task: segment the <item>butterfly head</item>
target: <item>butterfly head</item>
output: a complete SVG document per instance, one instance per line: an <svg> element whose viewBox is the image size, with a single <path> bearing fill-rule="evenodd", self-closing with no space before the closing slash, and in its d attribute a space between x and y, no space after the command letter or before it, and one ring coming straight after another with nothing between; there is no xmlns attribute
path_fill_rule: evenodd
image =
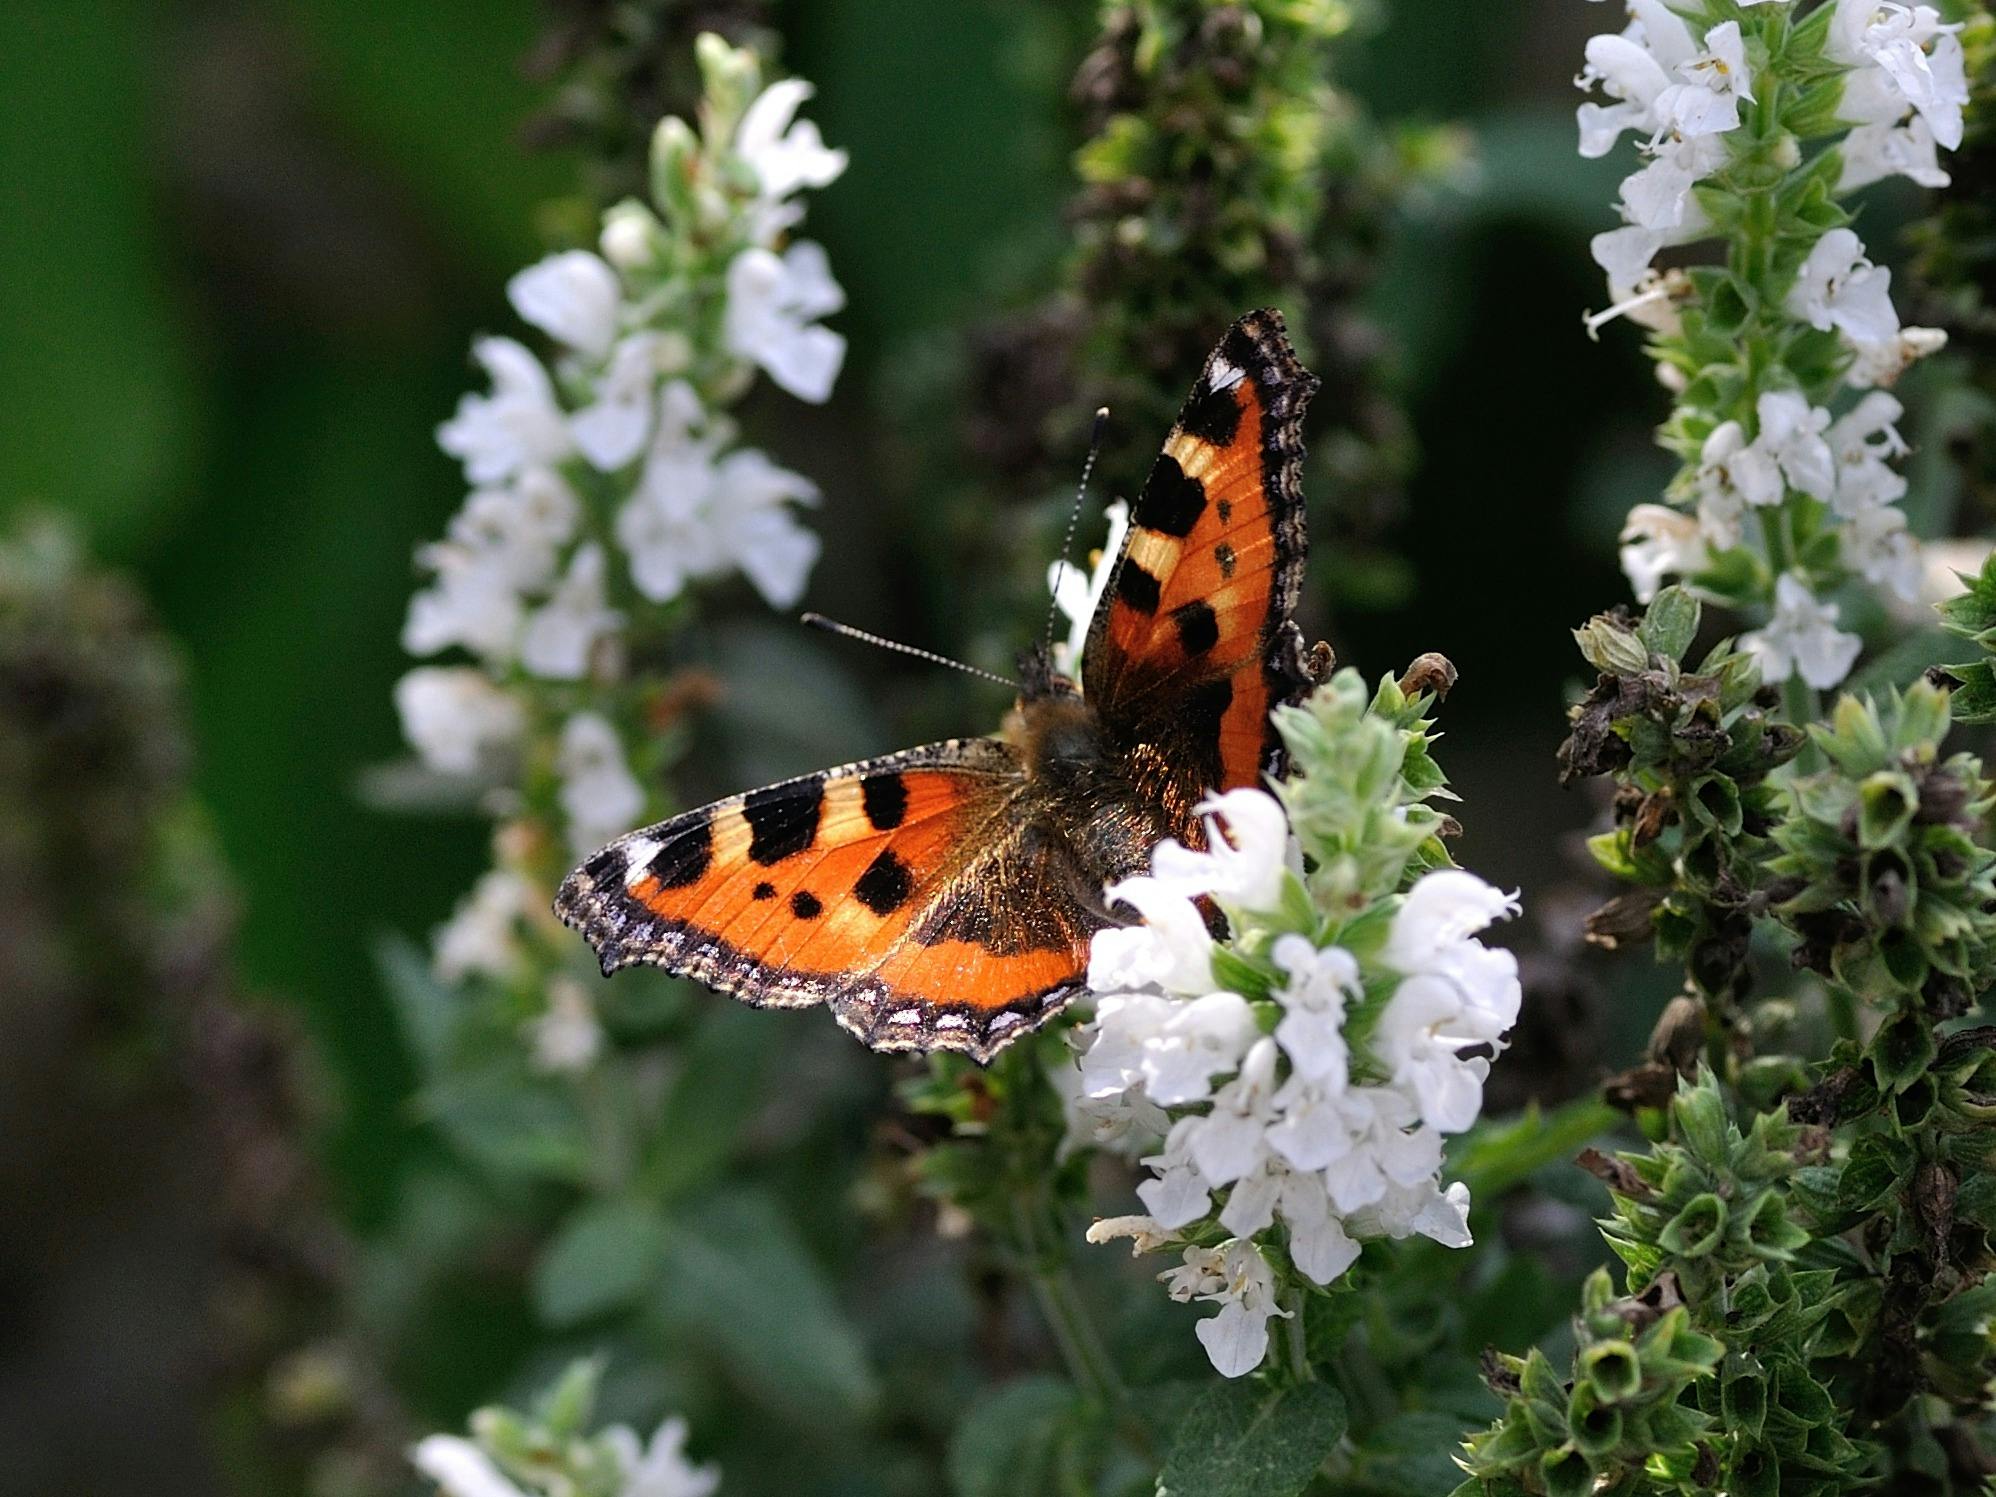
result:
<svg viewBox="0 0 1996 1497"><path fill-rule="evenodd" d="M1022 711L1036 703L1066 699L1080 700L1080 689L1076 682L1055 668L1049 652L1042 644L1021 650L1017 658L1018 678L1020 688L1019 707Z"/></svg>

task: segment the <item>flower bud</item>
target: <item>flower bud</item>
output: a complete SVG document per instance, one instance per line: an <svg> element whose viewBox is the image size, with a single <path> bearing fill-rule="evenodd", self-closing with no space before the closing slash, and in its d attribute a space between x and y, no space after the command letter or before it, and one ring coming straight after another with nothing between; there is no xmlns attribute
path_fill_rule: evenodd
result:
<svg viewBox="0 0 1996 1497"><path fill-rule="evenodd" d="M1600 671L1610 675L1635 675L1647 669L1649 662L1648 652L1635 631L1611 615L1603 614L1593 618L1583 627L1572 632L1584 657Z"/></svg>
<svg viewBox="0 0 1996 1497"><path fill-rule="evenodd" d="M655 262L662 246L663 229L653 212L642 204L632 200L626 200L611 207L605 214L599 240L600 249L605 259L620 270L631 271L646 268Z"/></svg>

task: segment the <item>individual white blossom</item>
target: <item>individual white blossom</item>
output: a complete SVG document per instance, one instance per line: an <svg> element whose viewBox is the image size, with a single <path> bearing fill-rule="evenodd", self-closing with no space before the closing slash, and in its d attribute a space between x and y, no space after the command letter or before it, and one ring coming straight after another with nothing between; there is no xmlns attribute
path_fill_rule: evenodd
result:
<svg viewBox="0 0 1996 1497"><path fill-rule="evenodd" d="M1714 429L1704 441L1693 479L1700 527L1711 545L1723 548L1739 544L1742 519L1746 508L1779 504L1784 490L1778 464L1764 449L1749 441L1740 422L1727 420Z"/></svg>
<svg viewBox="0 0 1996 1497"><path fill-rule="evenodd" d="M845 356L844 336L822 326L818 320L843 308L845 294L832 277L824 250L814 242L801 241L791 244L782 256L758 246L743 250L728 266L725 339L731 351L761 366L778 385L801 399L820 404L828 398Z"/></svg>
<svg viewBox="0 0 1996 1497"><path fill-rule="evenodd" d="M555 466L572 452L572 441L548 373L537 358L516 340L489 336L476 341L472 351L491 381L490 394L463 396L453 417L437 429L439 446L463 462L468 479L475 484L499 483L528 468Z"/></svg>
<svg viewBox="0 0 1996 1497"><path fill-rule="evenodd" d="M1176 1241L1175 1234L1150 1217L1141 1215L1127 1215L1118 1217L1099 1219L1086 1230L1085 1241L1098 1245L1127 1238L1131 1243L1133 1256L1155 1251Z"/></svg>
<svg viewBox="0 0 1996 1497"><path fill-rule="evenodd" d="M635 1432L625 1426L613 1426L602 1435L617 1461L624 1481L619 1497L712 1497L722 1481L717 1466L694 1466L683 1452L689 1429L684 1418L672 1417L661 1423L648 1442L641 1442Z"/></svg>
<svg viewBox="0 0 1996 1497"><path fill-rule="evenodd" d="M667 364L667 340L656 332L642 331L627 336L616 344L594 386L594 399L570 418L571 437L584 458L600 471L613 472L632 462L644 449L656 417L659 399L658 382Z"/></svg>
<svg viewBox="0 0 1996 1497"><path fill-rule="evenodd" d="M846 151L826 147L815 123L796 119L797 110L815 92L810 84L797 78L772 82L749 106L735 132L734 151L754 171L760 192L752 216L751 239L767 248L803 218L803 208L793 200L798 191L826 187L844 173L848 160Z"/></svg>
<svg viewBox="0 0 1996 1497"><path fill-rule="evenodd" d="M546 1011L530 1022L530 1058L536 1069L553 1074L573 1074L589 1070L601 1052L605 1038L587 990L579 981L567 974L558 974L549 981Z"/></svg>
<svg viewBox="0 0 1996 1497"><path fill-rule="evenodd" d="M1927 188L1943 188L1951 184L1951 175L1939 165L1937 144L1931 126L1924 117L1916 116L1902 124L1887 122L1862 125L1852 130L1841 147L1843 165L1838 185L1839 191L1851 191L1900 174Z"/></svg>
<svg viewBox="0 0 1996 1497"><path fill-rule="evenodd" d="M1288 975L1288 982L1273 995L1285 1011L1274 1032L1297 1075L1321 1082L1341 1091L1349 1076L1349 1051L1342 1032L1346 1005L1364 996L1360 966L1348 951L1335 947L1320 949L1299 935L1286 934L1278 939L1271 952L1272 961Z"/></svg>
<svg viewBox="0 0 1996 1497"><path fill-rule="evenodd" d="M1797 391L1765 391L1757 399L1758 432L1754 444L1775 463L1790 486L1817 499L1828 499L1836 484L1835 462L1824 434L1831 422L1830 411L1813 405Z"/></svg>
<svg viewBox="0 0 1996 1497"><path fill-rule="evenodd" d="M525 880L508 870L496 869L484 873L447 922L438 928L433 939L433 966L440 980L455 983L475 973L504 978L510 971L518 954L520 921L536 898Z"/></svg>
<svg viewBox="0 0 1996 1497"><path fill-rule="evenodd" d="M1620 535L1620 560L1638 602L1648 604L1670 576L1685 576L1704 570L1712 562L1706 539L1697 518L1658 504L1639 504L1632 509Z"/></svg>
<svg viewBox="0 0 1996 1497"><path fill-rule="evenodd" d="M437 1485L443 1497L530 1497L527 1493L504 1476L488 1455L471 1441L457 1436L437 1434L423 1438L410 1452L410 1459L419 1472Z"/></svg>
<svg viewBox="0 0 1996 1497"><path fill-rule="evenodd" d="M580 856L627 829L641 817L645 802L643 790L629 770L616 729L601 714L584 710L573 715L564 723L555 767L562 781L558 799L569 828L570 845Z"/></svg>
<svg viewBox="0 0 1996 1497"><path fill-rule="evenodd" d="M527 617L521 634L519 652L522 665L536 675L553 680L575 680L585 675L595 641L613 632L622 622L622 614L606 606L606 554L601 546L592 542L575 550L568 571L547 600Z"/></svg>
<svg viewBox="0 0 1996 1497"><path fill-rule="evenodd" d="M394 698L405 739L429 768L448 774L469 775L478 772L492 756L513 750L525 732L526 720L523 704L494 684L483 672L471 667L419 667L405 674L395 685Z"/></svg>
<svg viewBox="0 0 1996 1497"><path fill-rule="evenodd" d="M1837 479L1831 505L1840 516L1851 518L1877 506L1894 503L1907 492L1907 481L1891 464L1909 450L1895 424L1904 413L1900 401L1883 391L1873 391L1831 425L1826 436L1836 464Z"/></svg>
<svg viewBox="0 0 1996 1497"><path fill-rule="evenodd" d="M1894 3L1890 0L1837 0L1825 47L1826 55L1857 70L1846 80L1841 116L1859 125L1897 120L1909 110L1916 111L1941 146L1951 150L1959 147L1963 134L1963 109L1968 101L1965 61L1955 26L1943 23L1940 15L1931 5Z"/></svg>
<svg viewBox="0 0 1996 1497"><path fill-rule="evenodd" d="M1856 388L1881 388L1890 386L1915 363L1939 351L1947 344L1947 334L1944 329L1904 325L1894 336L1882 342L1852 345L1853 360L1846 374L1847 381Z"/></svg>
<svg viewBox="0 0 1996 1497"><path fill-rule="evenodd" d="M1764 628L1742 636L1740 644L1756 657L1764 679L1778 683L1798 674L1808 686L1822 691L1836 686L1846 677L1862 650L1862 640L1856 635L1837 630L1838 605L1817 600L1801 578L1786 572L1777 581L1774 615Z"/></svg>
<svg viewBox="0 0 1996 1497"><path fill-rule="evenodd" d="M1853 345L1875 345L1888 342L1899 332L1900 323L1889 296L1890 270L1875 266L1866 256L1862 241L1851 229L1839 227L1825 232L1804 259L1786 303L1789 313L1821 330L1838 329Z"/></svg>
<svg viewBox="0 0 1996 1497"><path fill-rule="evenodd" d="M1159 1276L1173 1300L1218 1303L1220 1313L1202 1320L1195 1330L1216 1371L1228 1378L1240 1377L1258 1367L1268 1352L1268 1320L1289 1315L1277 1306L1274 1275L1259 1249L1252 1242L1234 1239L1216 1248L1187 1247L1181 1266Z"/></svg>
<svg viewBox="0 0 1996 1497"><path fill-rule="evenodd" d="M1628 0L1629 25L1622 33L1591 37L1585 48L1586 66L1574 82L1583 90L1600 89L1612 102L1604 106L1588 100L1577 109L1581 155L1592 159L1607 155L1626 130L1648 139L1670 128L1672 122L1658 104L1675 87L1680 68L1694 61L1699 51L1688 24L1659 0Z"/></svg>
<svg viewBox="0 0 1996 1497"><path fill-rule="evenodd" d="M1919 599L1924 581L1924 569L1919 546L1909 529L1904 513L1895 507L1881 505L1866 509L1851 518L1840 531L1845 562L1869 582L1909 602Z"/></svg>
<svg viewBox="0 0 1996 1497"><path fill-rule="evenodd" d="M615 340L624 291L616 271L600 257L587 251L572 250L554 254L517 273L508 284L508 296L519 317L568 347L593 358L603 357Z"/></svg>
<svg viewBox="0 0 1996 1497"><path fill-rule="evenodd" d="M1054 643L1053 662L1057 670L1078 679L1087 633L1123 548L1129 525L1129 505L1120 499L1107 507L1108 534L1089 571L1084 573L1064 558L1049 565L1049 584L1057 610L1070 621L1068 637Z"/></svg>
<svg viewBox="0 0 1996 1497"><path fill-rule="evenodd" d="M1277 907L1290 871L1300 868L1300 854L1294 849L1286 815L1279 801L1263 790L1245 787L1207 797L1194 807L1204 826L1206 847L1194 850L1172 840L1160 844L1153 855L1151 879L1182 894L1206 894L1237 910L1266 911ZM1113 902L1115 889L1130 887L1134 879L1112 887L1110 897Z"/></svg>
<svg viewBox="0 0 1996 1497"><path fill-rule="evenodd" d="M1089 1097L1103 1097L1139 1084L1153 1103L1169 1107L1208 1099L1214 1076L1233 1071L1259 1032L1251 1008L1240 995L1219 990L1184 1003L1146 993L1111 994L1098 1001L1090 1048L1083 1060L1083 1091Z"/></svg>

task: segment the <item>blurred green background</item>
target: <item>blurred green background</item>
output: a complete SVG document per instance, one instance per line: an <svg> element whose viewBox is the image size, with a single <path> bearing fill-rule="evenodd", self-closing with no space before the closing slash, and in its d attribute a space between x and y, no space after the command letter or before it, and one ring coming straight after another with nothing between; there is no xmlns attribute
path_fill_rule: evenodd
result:
<svg viewBox="0 0 1996 1497"><path fill-rule="evenodd" d="M362 803L362 776L400 751L389 687L409 663L397 644L418 542L439 533L464 491L432 432L473 378L466 347L476 331L511 329L504 280L542 250L539 209L577 183L576 160L523 142L523 122L548 99L521 67L549 18L536 0L11 0L0 15L0 330L0 513L49 508L75 517L97 555L134 572L187 658L199 781L239 890L244 977L301 1011L331 1084L333 1180L342 1210L364 1231L386 1213L411 1144L404 1103L412 1079L371 954L384 931L423 939L486 861L481 822L385 814ZM1579 319L1602 299L1586 237L1609 224L1619 165L1573 154L1571 74L1603 8L1566 0L1461 6L1394 0L1381 28L1350 48L1342 80L1384 120L1461 120L1477 132L1475 175L1391 239L1372 299L1393 385L1411 410L1421 463L1384 540L1405 559L1404 585L1306 607L1346 660L1375 675L1434 648L1461 667L1441 757L1466 801L1461 860L1528 899L1563 876L1562 841L1590 812L1554 784L1572 623L1625 595L1612 544L1621 517L1669 473L1648 435L1664 404L1626 326L1590 344ZM924 577L907 455L933 411L902 398L964 323L1040 297L1058 277L1074 132L1065 85L1093 29L1094 6L1041 0L797 0L773 8L787 67L819 85L812 113L853 164L810 217L848 294L849 369L826 411L766 403L750 415L754 437L826 487L825 552L808 604L948 652L965 650L947 579ZM781 771L815 768L827 754L893 749L946 691L956 731L984 730L1003 701L862 653L840 659L887 705L877 719L779 749ZM1619 1024L1633 1046L1647 1013ZM1022 516L1020 546L1042 543Z"/></svg>

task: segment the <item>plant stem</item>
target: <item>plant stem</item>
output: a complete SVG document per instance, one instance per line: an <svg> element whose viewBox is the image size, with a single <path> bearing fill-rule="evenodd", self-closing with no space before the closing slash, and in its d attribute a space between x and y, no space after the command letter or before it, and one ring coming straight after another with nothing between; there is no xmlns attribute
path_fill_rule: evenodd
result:
<svg viewBox="0 0 1996 1497"><path fill-rule="evenodd" d="M1287 1351L1290 1374L1297 1385L1317 1381L1317 1375L1308 1357L1306 1320L1307 1308L1307 1295L1300 1286L1295 1286L1285 1297L1285 1308L1290 1312L1284 1323L1284 1338Z"/></svg>

